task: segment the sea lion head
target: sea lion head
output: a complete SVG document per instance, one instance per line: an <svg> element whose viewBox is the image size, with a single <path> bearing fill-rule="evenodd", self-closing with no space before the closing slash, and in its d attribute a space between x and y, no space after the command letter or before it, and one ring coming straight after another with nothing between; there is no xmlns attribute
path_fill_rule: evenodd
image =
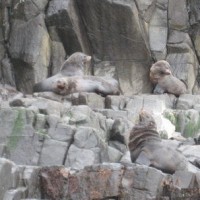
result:
<svg viewBox="0 0 200 200"><path fill-rule="evenodd" d="M54 82L53 85L53 91L58 94L64 95L67 94L68 88L69 88L68 79L66 78L60 78Z"/></svg>
<svg viewBox="0 0 200 200"><path fill-rule="evenodd" d="M151 140L155 141L159 141L161 140L157 131L157 127L154 119L152 115L144 110L139 113L139 118L138 123L134 126L130 132L128 146L131 153L131 159L133 163L136 159L138 155L138 153L141 149L143 146L143 144Z"/></svg>
<svg viewBox="0 0 200 200"><path fill-rule="evenodd" d="M140 128L138 127L144 128L150 130L157 130L157 126L155 121L152 115L146 111L142 110L139 114L139 120L135 127L138 128L136 127Z"/></svg>
<svg viewBox="0 0 200 200"><path fill-rule="evenodd" d="M83 76L84 74L85 69L89 68L89 67L91 63L91 56L89 56L85 54L80 52L75 52L77 53L74 53L62 64L61 69L61 74L64 76Z"/></svg>
<svg viewBox="0 0 200 200"><path fill-rule="evenodd" d="M81 52L78 52L74 53L67 59L68 63L75 64L81 64L83 66L90 63L91 61L91 56L89 56Z"/></svg>
<svg viewBox="0 0 200 200"><path fill-rule="evenodd" d="M155 83L158 83L159 79L163 78L165 76L170 75L172 74L170 66L168 62L164 60L159 60L161 61L158 61L151 66L150 71L150 79L153 83L157 84Z"/></svg>

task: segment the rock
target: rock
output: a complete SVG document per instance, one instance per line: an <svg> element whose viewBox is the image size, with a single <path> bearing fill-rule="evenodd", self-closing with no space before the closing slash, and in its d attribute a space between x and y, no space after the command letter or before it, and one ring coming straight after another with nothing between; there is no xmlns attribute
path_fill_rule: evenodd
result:
<svg viewBox="0 0 200 200"><path fill-rule="evenodd" d="M120 163L125 164L125 165L128 164L132 164L130 153L130 151L126 151L122 157L120 161Z"/></svg>
<svg viewBox="0 0 200 200"><path fill-rule="evenodd" d="M198 61L194 51L188 44L184 43L179 43L181 44L172 44L168 45L168 54L166 59L169 63L171 67L173 75L182 80L186 83L187 87L188 93L192 93L196 85L196 73L195 71L198 67Z"/></svg>
<svg viewBox="0 0 200 200"><path fill-rule="evenodd" d="M104 138L107 137L107 132L106 117L99 113L97 113L91 110L92 109L85 105L81 105L79 106L72 106L70 109L63 113L63 120L68 121L69 124L74 126L77 127L89 127L97 129L101 133L102 137L104 134Z"/></svg>
<svg viewBox="0 0 200 200"><path fill-rule="evenodd" d="M160 195L161 197L161 190L159 190L160 186L161 184L162 186L162 182L166 175L153 168L148 168L144 166L132 166L130 165L125 171L121 183L122 181L122 198L124 199L128 198L132 200L137 199L154 199L159 198ZM146 181L142 181L142 179L144 180Z"/></svg>
<svg viewBox="0 0 200 200"><path fill-rule="evenodd" d="M195 95L185 94L183 95L181 95L178 100L177 102L176 109L186 110L195 108L195 107L197 108L200 104L200 97L199 95Z"/></svg>
<svg viewBox="0 0 200 200"><path fill-rule="evenodd" d="M35 0L34 3L30 1L19 2L15 1L13 5L14 5L13 12L13 18L21 20L25 20L26 21L30 20L38 15L42 12L44 12L48 2L48 0L44 0L44 1Z"/></svg>
<svg viewBox="0 0 200 200"><path fill-rule="evenodd" d="M94 72L94 75L97 76L105 77L105 80L107 80L111 78L117 79L117 70L115 65L114 62L110 61L103 61L99 63L98 61L98 59L93 67L94 69L93 68Z"/></svg>
<svg viewBox="0 0 200 200"><path fill-rule="evenodd" d="M0 65L1 71L2 76L1 74L1 76L3 80L0 81L1 82L5 84L5 83L12 86L16 87L14 74L13 73L13 66L10 60L11 59L5 56L2 60ZM1 44L0 46L0 51L4 51L2 50L1 49Z"/></svg>
<svg viewBox="0 0 200 200"><path fill-rule="evenodd" d="M169 15L168 17L169 19L169 27L172 29L179 30L183 30L187 29L189 25L189 21L187 9L187 5L186 0L181 0L177 5L177 1L175 0L170 0L169 3L168 11ZM176 12L175 10L176 8Z"/></svg>
<svg viewBox="0 0 200 200"><path fill-rule="evenodd" d="M188 94L184 94L182 95L181 95L178 99L177 103L176 108L179 109L183 110L192 109L195 103L195 102L194 98L191 98L195 96Z"/></svg>
<svg viewBox="0 0 200 200"><path fill-rule="evenodd" d="M199 173L193 173L185 171L178 171L172 176L150 167L138 165L131 163L122 164L116 163L105 163L88 166L81 170L73 171L63 166L34 167L30 166L17 166L13 163L5 159L0 159L0 176L3 174L1 178L1 184L5 184L0 189L3 189L0 194L3 199L23 199L29 200L50 199L54 200L61 199L65 199L69 198L73 200L82 199L123 199L127 198L132 200L135 199L168 199L172 197L175 199L185 197L192 199L198 199L199 191ZM13 167L19 169L20 176L11 176ZM15 180L19 180L15 186L10 183Z"/></svg>
<svg viewBox="0 0 200 200"><path fill-rule="evenodd" d="M199 1L198 0L194 0L194 1L187 2L189 3L190 13L190 20L189 18L191 25L197 24L200 20L200 15L198 11L198 9L200 5Z"/></svg>
<svg viewBox="0 0 200 200"><path fill-rule="evenodd" d="M32 161L38 148L40 144L38 139L38 135L35 133L33 125L35 117L34 115L35 114L30 111L26 110L22 108L17 108L19 109L15 109L11 110L11 109L2 110L0 116L2 123L0 126L2 130L1 133L1 143L5 145L6 148L4 152L4 156L14 161L18 164L33 164ZM23 150L26 149L26 151Z"/></svg>
<svg viewBox="0 0 200 200"><path fill-rule="evenodd" d="M171 29L173 30L169 30L169 34L168 43L169 45L178 44L184 44L184 43L189 45L189 47L193 48L192 40L191 40L190 36L187 32L177 31L179 30L175 30Z"/></svg>
<svg viewBox="0 0 200 200"><path fill-rule="evenodd" d="M182 133L183 136L187 138L188 137L192 137L196 136L199 131L200 127L199 126L199 112L193 109L188 109L190 110L182 111L177 111L177 121L176 130Z"/></svg>
<svg viewBox="0 0 200 200"><path fill-rule="evenodd" d="M133 123L132 122L125 119L120 118L116 118L118 119L115 119L111 130L110 131L110 138L108 139L121 142L122 144L126 144L127 146L128 136L130 134L128 134L130 130L133 126Z"/></svg>
<svg viewBox="0 0 200 200"><path fill-rule="evenodd" d="M53 125L51 121L55 120L55 116L49 116L48 122L50 125L49 129L48 130L48 137L50 137L52 139L60 141L69 143L69 145L70 145L73 139L74 133L75 133L75 129L74 128L70 126L65 124L58 121L58 122L54 124Z"/></svg>
<svg viewBox="0 0 200 200"><path fill-rule="evenodd" d="M52 92L40 92L38 93L33 93L33 97L38 98L39 97L47 99L52 100L59 102L63 102L64 100L63 96L56 94Z"/></svg>
<svg viewBox="0 0 200 200"><path fill-rule="evenodd" d="M107 97L106 95L105 102L105 107L106 109L119 110L123 110L125 108L127 99L129 99L124 96L112 96L108 95Z"/></svg>
<svg viewBox="0 0 200 200"><path fill-rule="evenodd" d="M45 167L40 170L40 178L41 176L40 183L42 188L41 193L42 193L42 197L46 199L46 198L54 200L59 199L63 199L65 193L65 189L66 185L65 184L70 175L70 171L67 169L63 167Z"/></svg>
<svg viewBox="0 0 200 200"><path fill-rule="evenodd" d="M74 8L73 7L73 1L69 0L63 0L65 1L59 0L54 0L49 3L49 4L47 12L47 17L46 19L48 28L49 27L56 27L56 31L52 32L51 30L51 36L54 40L58 38L55 35L61 36L63 46L66 47L68 55L78 51L81 51L81 48L80 43L75 30L77 28L73 27L78 25L76 21L74 25L74 21L73 16L71 13ZM64 39L67 38L68 40Z"/></svg>
<svg viewBox="0 0 200 200"><path fill-rule="evenodd" d="M5 194L6 194L6 191L12 188L12 178L11 174L12 166L15 164L10 161L2 158L0 160L0 180L1 178L0 187L0 199L3 199Z"/></svg>
<svg viewBox="0 0 200 200"><path fill-rule="evenodd" d="M22 198L25 197L26 192L27 188L22 187L18 187L20 188L8 190L5 194L4 197L5 200L9 200L9 199L13 200L17 200Z"/></svg>
<svg viewBox="0 0 200 200"><path fill-rule="evenodd" d="M153 11L150 22L149 23L149 42L151 50L155 56L157 60L164 59L165 59L166 55L166 48L168 32L167 15L167 8L166 4L169 1L165 0L161 3L155 4L156 6L154 10Z"/></svg>
<svg viewBox="0 0 200 200"><path fill-rule="evenodd" d="M62 103L51 100L49 100L42 98L38 98L37 101L33 102L32 105L33 106L39 109L39 112L46 115L52 115L50 114L60 116L62 111L64 111L64 107Z"/></svg>
<svg viewBox="0 0 200 200"><path fill-rule="evenodd" d="M77 199L93 199L114 198L118 196L119 196L120 190L119 192L119 187L122 174L123 173L122 168L120 164L109 164L105 163L105 164L86 167L83 171L76 175L71 175L69 181L69 188L74 188L74 191L68 190L68 194L70 198L74 200ZM84 187L81 187L81 186L83 182L85 183ZM76 183L76 188L73 187L74 183ZM112 184L113 180L116 184Z"/></svg>
<svg viewBox="0 0 200 200"><path fill-rule="evenodd" d="M51 57L50 70L50 74L51 76L56 74L60 71L61 67L65 60L66 54L63 44L59 40L57 41L52 41L51 44ZM50 28L50 36L52 35L51 30Z"/></svg>
<svg viewBox="0 0 200 200"><path fill-rule="evenodd" d="M142 18L147 22L149 22L155 10L156 2L155 0L146 0L148 1L142 0L136 0L136 4L139 10L141 15L142 15Z"/></svg>
<svg viewBox="0 0 200 200"><path fill-rule="evenodd" d="M16 88L6 84L0 84L0 101L1 101L0 103L3 104L3 102L6 102L16 98L16 96L22 96L22 93L18 92L16 89Z"/></svg>
<svg viewBox="0 0 200 200"><path fill-rule="evenodd" d="M119 162L123 155L120 151L114 148L109 146L108 149L108 156L109 162L114 163L115 163Z"/></svg>
<svg viewBox="0 0 200 200"><path fill-rule="evenodd" d="M10 42L9 52L12 56L12 62L14 67L15 73L16 83L17 89L23 92L28 93L32 93L32 88L35 83L40 81L46 77L47 75L50 58L50 49L49 36L45 25L44 18L43 14L40 14L26 22L19 19L14 19L12 22L12 29L9 42Z"/></svg>
<svg viewBox="0 0 200 200"><path fill-rule="evenodd" d="M127 145L120 143L122 142L114 141L110 140L109 142L109 146L110 146L118 150L123 153L123 154L127 152Z"/></svg>
<svg viewBox="0 0 200 200"><path fill-rule="evenodd" d="M175 199L182 198L194 199L198 199L199 193L197 188L198 188L196 181L198 181L198 173L196 174L194 174L190 172L179 171L175 173L173 177L170 177L163 182L164 185L163 190L163 196L165 196L165 198L171 198L171 197Z"/></svg>
<svg viewBox="0 0 200 200"><path fill-rule="evenodd" d="M197 161L199 160L200 162L200 157L198 151L199 153L200 146L198 145L181 145L178 149L180 150L191 163L195 164L196 159Z"/></svg>
<svg viewBox="0 0 200 200"><path fill-rule="evenodd" d="M65 166L69 167L73 169L82 169L86 166L95 164L100 162L99 153L100 149L97 149L98 152L96 153L91 149L83 149L79 148L74 145L71 145L68 151L68 153L66 161Z"/></svg>
<svg viewBox="0 0 200 200"><path fill-rule="evenodd" d="M148 74L148 67L150 64L149 50L146 44L147 38L148 38L142 23L139 18L139 14L135 2L113 1L108 0L100 1L96 0L94 1L88 0L84 1L78 0L77 3L80 14L87 27L86 31L88 36L89 41L93 50L93 55L95 62L99 64L101 62L108 61L112 62L112 66L116 66L119 81L121 88L124 93L129 95L140 92L149 92L151 87L147 78Z"/></svg>
<svg viewBox="0 0 200 200"><path fill-rule="evenodd" d="M58 140L48 139L49 138L45 139L43 147L41 152L41 156L39 161L39 165L43 166L48 165L62 165L64 163L67 151L69 147L69 144L65 142L57 141Z"/></svg>
<svg viewBox="0 0 200 200"><path fill-rule="evenodd" d="M190 31L191 33L191 37L193 41L195 50L196 52L196 54L199 60L200 56L200 47L199 43L200 37L200 24L196 22L195 23L192 27L191 25ZM196 14L197 19L199 16L199 14ZM193 2L195 2L194 0ZM192 2L191 3L192 5Z"/></svg>
<svg viewBox="0 0 200 200"><path fill-rule="evenodd" d="M95 110L95 111L100 113L108 118L115 119L113 120L120 118L127 118L128 116L128 111L121 110L117 111L116 111L109 109L102 109L98 110L99 109Z"/></svg>
<svg viewBox="0 0 200 200"><path fill-rule="evenodd" d="M97 129L94 129L86 127L80 127L76 132L74 138L74 142L73 144L80 148L89 149L97 147L100 147L104 145L104 142L106 142L107 138L102 138L102 137Z"/></svg>
<svg viewBox="0 0 200 200"><path fill-rule="evenodd" d="M39 174L40 168L37 166L25 166L25 167L20 170L22 170L21 175L20 181L22 182L21 184L27 188L26 191L26 196L23 198L27 197L28 198L41 198L41 195L39 183Z"/></svg>
<svg viewBox="0 0 200 200"><path fill-rule="evenodd" d="M15 107L28 107L32 105L33 103L37 101L35 98L16 98L13 100L9 102L10 106Z"/></svg>
<svg viewBox="0 0 200 200"><path fill-rule="evenodd" d="M80 93L76 94L76 93L71 95L72 103L74 105L87 105L92 109L103 109L105 106L105 98L95 93Z"/></svg>
<svg viewBox="0 0 200 200"><path fill-rule="evenodd" d="M107 141L107 138L103 138L99 131L91 128L85 127L80 127L76 132L73 139L74 141L72 145L70 147L67 155L67 159L65 164L67 167L71 167L74 169L83 169L84 167L85 166L90 165L108 160L108 149L106 141Z"/></svg>

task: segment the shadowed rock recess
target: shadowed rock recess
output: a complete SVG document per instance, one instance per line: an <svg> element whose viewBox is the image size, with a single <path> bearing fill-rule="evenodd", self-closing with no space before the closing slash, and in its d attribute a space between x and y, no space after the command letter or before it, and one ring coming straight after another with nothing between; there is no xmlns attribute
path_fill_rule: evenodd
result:
<svg viewBox="0 0 200 200"><path fill-rule="evenodd" d="M196 200L200 199L200 67L200 4L199 0L58 0L0 0L0 200L123 200L166 200L189 199ZM84 76L99 76L109 83L114 78L119 83L121 95L101 95L87 92L73 93L65 96L46 91L33 94L33 86L49 77L57 75L66 59L75 52L81 52L92 57L91 64L84 67ZM148 151L154 153L155 157L165 162L165 157L172 162L177 161L175 156L161 155L160 147L170 148L172 152L177 152L187 166L169 173L153 168L158 165L152 161L150 155L148 160L141 156L132 163L128 147L130 131L138 124L140 111L147 111L156 122L156 137L159 141L159 146L151 148L150 144ZM170 66L172 75L183 81L187 87L187 92L178 96L166 93L162 94L152 94L156 87L151 83L149 75L152 64L160 60L166 60ZM134 153L138 155L137 149L139 145L149 144L153 142L148 132L135 137L133 145Z"/></svg>

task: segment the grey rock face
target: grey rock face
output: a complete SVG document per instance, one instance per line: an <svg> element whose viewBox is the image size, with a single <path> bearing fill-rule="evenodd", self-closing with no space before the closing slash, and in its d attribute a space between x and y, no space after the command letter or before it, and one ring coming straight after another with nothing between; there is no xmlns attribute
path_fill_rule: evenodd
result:
<svg viewBox="0 0 200 200"><path fill-rule="evenodd" d="M164 58L172 65L173 74L187 84L189 93L198 94L200 89L198 84L200 49L199 43L200 29L199 1L173 0L115 0L23 0L2 0L0 4L0 72L0 114L0 156L8 158L20 165L16 165L6 159L0 159L0 199L56 199L157 199L199 199L199 188L200 178L199 173L191 173L193 165L189 166L187 171L180 171L171 176L150 167L140 166L130 163L130 155L125 142L129 129L138 121L138 112L143 109L153 112L161 135L173 136L174 131L179 131L182 140L172 144L168 139L165 145L177 148L186 156L187 160L200 167L198 144L194 145L194 141L186 144L187 140L182 135L189 136L193 133L198 134L200 129L199 122L200 101L198 95L186 94L177 98L172 95L150 95L141 93L150 93L154 90L149 79L149 70L152 63ZM24 93L32 93L32 85L57 73L63 61L76 51L80 51L92 56L92 65L85 69L84 74L108 77L113 77L119 81L121 91L125 96L108 96L104 98L95 94L84 93L62 96L46 92L31 96L18 93L14 88L8 88L7 84L11 85ZM69 167L78 171L69 170L64 167ZM55 167L44 165L63 165ZM38 167L26 165L43 165ZM116 162L127 163L123 165Z"/></svg>
<svg viewBox="0 0 200 200"><path fill-rule="evenodd" d="M3 199L5 194L6 194L6 191L12 188L12 176L11 172L13 163L5 159L1 159L0 162L0 176L1 180L0 189L0 198Z"/></svg>
<svg viewBox="0 0 200 200"><path fill-rule="evenodd" d="M43 149L42 147L41 155L40 159L39 164L43 166L50 165L61 165L63 164L66 152L69 145L67 143L54 140L50 139L46 139L44 142Z"/></svg>
<svg viewBox="0 0 200 200"><path fill-rule="evenodd" d="M145 42L145 35L142 23L140 26L140 21L138 17L138 12L136 6L134 2L114 1L107 0L99 1L94 1L88 0L83 2L78 0L77 3L81 15L86 25L86 29L93 53L94 58L99 62L104 61L113 61L114 66L116 66L117 70L117 76L118 76L122 91L126 93L132 94L132 91L138 92L141 91L149 91L150 87L149 88L148 79L143 78L148 76L146 69L148 68L150 62L150 58L148 52L148 48ZM134 74L138 74L138 77L134 79ZM104 40L104 43L100 42ZM118 17L120 14L120 18Z"/></svg>
<svg viewBox="0 0 200 200"><path fill-rule="evenodd" d="M16 82L17 87L20 91L28 93L32 93L32 87L35 82L38 82L47 76L49 62L50 60L50 49L49 36L45 24L44 20L44 16L45 15L41 14L36 17L32 19L27 22L19 19L14 19L12 23L12 31L10 37L10 46L9 51L12 56L12 62L14 66L15 70L15 76L17 83Z"/></svg>
<svg viewBox="0 0 200 200"><path fill-rule="evenodd" d="M106 0L99 1L87 0L83 1L79 0L55 0L49 1L45 0L41 2L37 0L31 1L19 1L15 0L12 5L10 1L2 3L1 10L3 14L0 19L0 50L0 62L2 78L0 82L15 85L20 91L31 93L33 84L40 81L48 76L56 74L59 70L61 65L66 58L76 51L81 51L93 57L93 65L88 67L85 71L85 74L105 75L108 77L118 78L122 92L129 95L152 91L152 86L149 81L148 75L152 60L167 59L173 67L174 74L187 83L190 92L197 93L199 89L195 81L198 74L199 56L199 32L198 1L190 1L182 0L178 3L174 0L123 1L121 0L116 1ZM187 35L187 39L180 41L183 35ZM173 36L175 31L177 36Z"/></svg>
<svg viewBox="0 0 200 200"><path fill-rule="evenodd" d="M62 166L34 167L19 167L7 160L1 158L0 161L1 165L0 170L0 175L4 175L5 178L1 177L1 189L1 195L2 199L56 199L65 199L69 198L74 200L81 199L104 199L108 198L131 199L162 199L171 198L175 199L187 196L189 198L198 199L199 175L198 173L194 173L182 171L177 171L173 176L164 174L160 171L150 167L136 165L134 164L128 164L124 165L117 163L107 163L90 166L85 167L83 170L77 171L73 171ZM18 174L20 176L13 176L11 170L17 167L19 169ZM14 180L18 180L17 185L13 186L10 183ZM41 186L40 190L38 190L40 184Z"/></svg>

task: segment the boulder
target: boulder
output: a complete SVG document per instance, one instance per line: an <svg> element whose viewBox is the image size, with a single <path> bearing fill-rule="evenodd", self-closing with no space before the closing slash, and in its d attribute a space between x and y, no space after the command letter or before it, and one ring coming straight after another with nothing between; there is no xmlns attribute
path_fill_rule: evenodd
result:
<svg viewBox="0 0 200 200"><path fill-rule="evenodd" d="M23 92L28 93L32 93L32 88L35 83L40 81L47 76L48 68L50 60L50 44L49 37L44 20L44 14L40 14L32 18L28 21L23 21L20 19L12 19L12 30L10 34L9 44L10 42L9 51L11 55L11 61L13 65L15 73L16 83L17 89Z"/></svg>

